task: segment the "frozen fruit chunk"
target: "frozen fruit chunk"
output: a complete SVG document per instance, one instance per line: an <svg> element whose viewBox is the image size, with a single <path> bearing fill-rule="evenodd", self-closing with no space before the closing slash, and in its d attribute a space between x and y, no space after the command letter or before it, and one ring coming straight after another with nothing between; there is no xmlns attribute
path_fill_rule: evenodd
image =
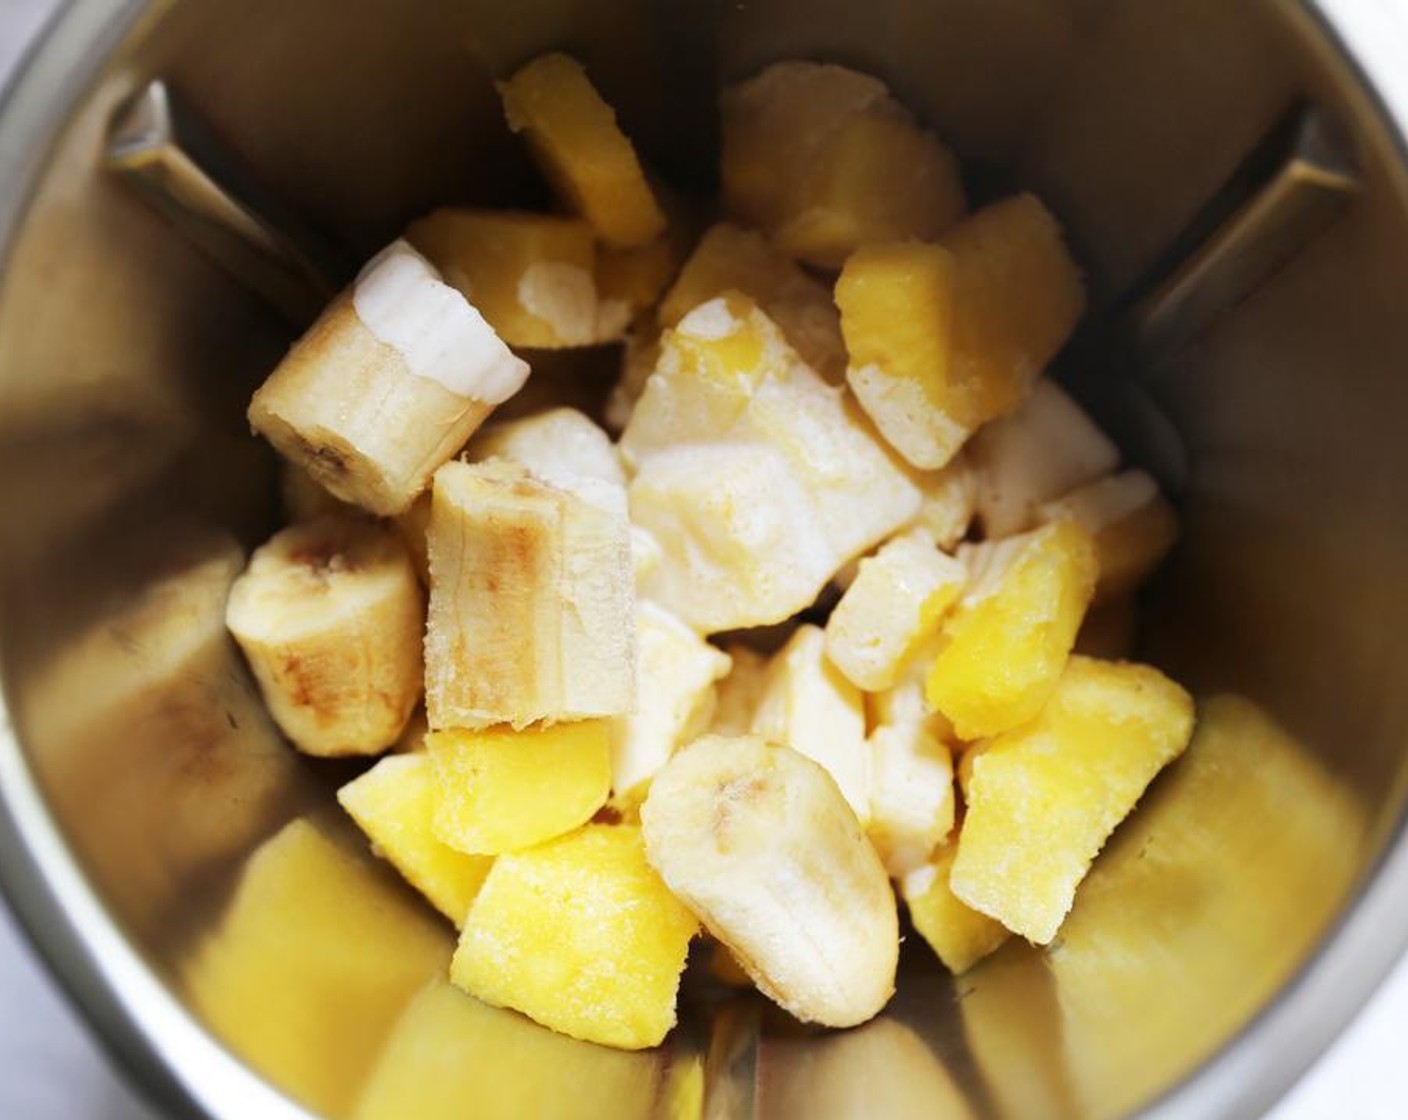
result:
<svg viewBox="0 0 1408 1120"><path fill-rule="evenodd" d="M905 875L901 884L901 891L915 929L952 973L961 974L997 949L1010 937L1010 933L1001 923L966 905L955 896L950 887L951 868L957 852L957 843L951 843L938 850L931 861Z"/></svg>

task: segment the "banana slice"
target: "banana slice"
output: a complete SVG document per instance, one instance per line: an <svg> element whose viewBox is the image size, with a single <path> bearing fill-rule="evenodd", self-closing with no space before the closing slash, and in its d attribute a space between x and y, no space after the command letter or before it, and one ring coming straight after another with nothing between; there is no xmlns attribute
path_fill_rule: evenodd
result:
<svg viewBox="0 0 1408 1120"><path fill-rule="evenodd" d="M506 721L518 729L539 720L566 720L627 714L635 701L635 643L634 579L626 514L579 494L539 481L515 464L493 459L482 464L447 463L436 472L429 535L430 605L425 647L428 716L431 728L480 727Z"/></svg>
<svg viewBox="0 0 1408 1120"><path fill-rule="evenodd" d="M797 752L753 737L706 736L675 755L657 774L640 812L648 859L672 890L732 952L762 992L800 1020L836 1027L852 1026L870 1019L885 1005L894 989L898 950L897 911L885 872L855 816L826 771Z"/></svg>
<svg viewBox="0 0 1408 1120"><path fill-rule="evenodd" d="M248 410L252 427L335 496L385 517L403 512L427 485L432 472L459 450L492 410L523 387L529 366L513 354L475 308L406 242L398 240L371 261L349 290L340 295L297 343L256 393Z"/></svg>
<svg viewBox="0 0 1408 1120"><path fill-rule="evenodd" d="M392 529L360 517L336 515L284 529L254 553L245 572L234 582L227 605L226 624L244 652L275 721L301 751L316 756L375 754L397 741L420 697L422 682L421 636L425 619L422 594L406 550Z"/></svg>

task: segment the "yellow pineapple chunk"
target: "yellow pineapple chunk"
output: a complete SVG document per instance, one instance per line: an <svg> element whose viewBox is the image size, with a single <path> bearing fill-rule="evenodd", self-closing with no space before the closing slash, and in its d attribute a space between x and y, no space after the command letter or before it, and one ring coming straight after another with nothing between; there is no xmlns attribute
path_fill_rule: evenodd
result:
<svg viewBox="0 0 1408 1120"><path fill-rule="evenodd" d="M910 521L918 511L919 493L833 389L802 363L770 319L750 300L735 291L696 307L665 337L661 357L621 439L622 453L637 472L631 487L632 519L654 533L663 547L662 564L642 590L704 633L779 622L810 604L836 569Z"/></svg>
<svg viewBox="0 0 1408 1120"><path fill-rule="evenodd" d="M435 784L434 835L443 843L460 852L487 856L529 847L580 827L606 802L610 786L610 730L607 720L589 720L513 730L503 727L475 731L460 729L430 732L426 741Z"/></svg>
<svg viewBox="0 0 1408 1120"><path fill-rule="evenodd" d="M1065 244L1059 224L1047 208L1032 194L1019 194L992 204L955 225L940 241L955 259L955 298L951 362L953 381L967 387L975 426L1015 410L1043 370L1064 345L1084 311L1086 299L1082 277Z"/></svg>
<svg viewBox="0 0 1408 1120"><path fill-rule="evenodd" d="M768 659L754 649L736 643L727 647L726 652L731 662L731 669L718 683L716 701L709 731L712 735L737 736L748 734L767 685Z"/></svg>
<svg viewBox="0 0 1408 1120"><path fill-rule="evenodd" d="M862 693L825 657L825 633L813 624L800 625L786 645L772 658L764 691L754 716L751 733L794 750L826 768L862 824L870 818L871 756L865 737L865 717Z"/></svg>
<svg viewBox="0 0 1408 1120"><path fill-rule="evenodd" d="M952 354L957 280L955 257L940 245L906 242L866 246L848 258L836 284L835 299L841 313L841 326L849 357L847 380L860 404L889 443L911 464L920 469L941 468L954 456L974 429L986 419L986 385L958 379Z"/></svg>
<svg viewBox="0 0 1408 1120"><path fill-rule="evenodd" d="M966 904L1002 922L1009 929L1040 945L1051 942L1072 904L1077 887L1109 835L1130 812L1156 773L1185 749L1193 732L1193 700L1183 689L1151 667L1073 657L1045 708L1033 722L988 741L973 760L966 814L951 875L953 893Z"/></svg>
<svg viewBox="0 0 1408 1120"><path fill-rule="evenodd" d="M643 798L641 788L670 757L675 749L707 730L715 707L715 682L730 672L731 660L662 607L643 601L637 608L638 663L636 707L631 714L611 721L611 786L616 799L638 804Z"/></svg>
<svg viewBox="0 0 1408 1120"><path fill-rule="evenodd" d="M635 247L598 246L596 280L605 316L624 314L627 320L633 320L655 310L691 252L699 230L699 221L691 206L679 198L667 198L664 203L669 224L666 232L647 244Z"/></svg>
<svg viewBox="0 0 1408 1120"><path fill-rule="evenodd" d="M452 963L451 982L489 1004L514 1008L545 1026L574 1037L628 1050L658 1045L676 1021L675 996L697 920L670 893L646 861L639 827L591 825L536 848L497 859L471 912Z"/></svg>
<svg viewBox="0 0 1408 1120"><path fill-rule="evenodd" d="M966 449L976 475L976 504L986 540L1012 535L1051 517L1040 517L1039 506L1115 469L1120 458L1116 447L1073 399L1052 380L1038 379L1029 398L1016 412L982 428Z"/></svg>
<svg viewBox="0 0 1408 1120"><path fill-rule="evenodd" d="M549 1031L514 1012L480 1002L438 978L419 993L397 1023L361 1094L351 1120L452 1120L568 1117L572 1120L645 1120L658 1114L672 1120L684 1120L688 1114L659 1114L654 1110L663 1061L674 1061L655 1052L637 1053L605 1049ZM593 1091L583 1094L582 1085L590 1083Z"/></svg>
<svg viewBox="0 0 1408 1120"><path fill-rule="evenodd" d="M857 686L872 693L893 686L906 659L924 637L936 630L966 584L967 570L959 561L937 550L927 533L918 529L891 539L873 556L860 561L858 573L836 605L825 627L826 651L832 662Z"/></svg>
<svg viewBox="0 0 1408 1120"><path fill-rule="evenodd" d="M443 925L404 891L390 872L352 853L306 819L298 819L261 845L247 862L227 911L215 931L200 943L183 969L183 981L193 1009L232 1050L291 1096L321 1115L345 1116L398 1015L424 984L444 969L452 943Z"/></svg>
<svg viewBox="0 0 1408 1120"><path fill-rule="evenodd" d="M963 213L965 201L954 155L931 134L921 129L878 79L838 66L791 60L770 66L752 79L727 90L722 97L723 132L722 173L723 203L728 212L772 234L786 253L825 268L837 268L854 249L873 242L909 238L928 239L938 235Z"/></svg>
<svg viewBox="0 0 1408 1120"><path fill-rule="evenodd" d="M1094 546L1088 533L1073 521L1059 521L1025 534L959 551L970 570L968 590L945 626L946 645L936 658L928 679L925 695L930 705L950 719L960 739L969 740L994 735L1024 723L1038 714L1055 687L1093 593L1097 570Z"/></svg>
<svg viewBox="0 0 1408 1120"><path fill-rule="evenodd" d="M439 269L448 283L457 288L504 340L512 346L549 349L590 345L619 336L629 317L601 305L595 280L596 248L591 226L579 220L539 214L446 208L438 210L410 225L406 238Z"/></svg>
<svg viewBox="0 0 1408 1120"><path fill-rule="evenodd" d="M751 298L774 321L803 360L829 383L840 384L845 376L846 353L838 313L828 288L795 264L762 235L725 221L712 227L700 241L659 307L659 321L662 327L672 327L697 306L733 289Z"/></svg>
<svg viewBox="0 0 1408 1120"><path fill-rule="evenodd" d="M957 844L951 843L939 849L930 862L906 875L901 882L901 891L915 929L931 947L945 966L956 975L964 972L997 949L1011 936L1001 923L966 905L955 896L950 888L951 869L957 852Z"/></svg>
<svg viewBox="0 0 1408 1120"><path fill-rule="evenodd" d="M873 777L867 834L891 878L899 878L923 864L950 833L954 823L955 805L951 754L948 747L919 724L878 726L869 738Z"/></svg>
<svg viewBox="0 0 1408 1120"><path fill-rule="evenodd" d="M648 182L630 140L621 131L614 112L595 89L579 61L555 51L535 58L498 87L510 129L525 134L539 166L567 204L593 226L603 241L622 248L648 245L666 230L666 217Z"/></svg>
<svg viewBox="0 0 1408 1120"><path fill-rule="evenodd" d="M432 827L436 801L432 761L423 750L387 758L338 790L338 801L371 840L375 853L387 860L439 910L459 928L464 920L492 861L455 850L440 842Z"/></svg>
<svg viewBox="0 0 1408 1120"><path fill-rule="evenodd" d="M1043 506L1038 516L1043 520L1069 518L1078 522L1094 536L1100 570L1095 599L1103 604L1133 593L1148 577L1174 545L1178 535L1177 515L1160 493L1157 484L1145 471L1131 470L1093 482Z"/></svg>

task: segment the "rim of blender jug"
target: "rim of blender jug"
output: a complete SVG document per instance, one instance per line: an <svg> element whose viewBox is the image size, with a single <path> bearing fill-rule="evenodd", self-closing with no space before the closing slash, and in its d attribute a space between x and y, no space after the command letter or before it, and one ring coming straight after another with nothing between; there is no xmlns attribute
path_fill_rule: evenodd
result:
<svg viewBox="0 0 1408 1120"><path fill-rule="evenodd" d="M141 958L106 911L51 818L0 698L0 891L47 968L85 1019L99 1042L157 1107L173 1115L231 1118L256 1115L273 1120L310 1120L310 1114L280 1094L211 1037ZM1259 1116L1293 1084L1336 1039L1408 948L1408 818L1405 812L1356 894L1299 970L1259 1012L1216 1052L1137 1114L1145 1120L1197 1120ZM113 50L155 5L141 0L67 0L58 4L0 96L0 235L0 275L37 181L68 118ZM1408 2L1395 11L1391 0L1300 0L1299 10L1314 22L1336 59L1360 88L1397 149L1403 171L1408 175L1408 68L1401 65L1401 51L1408 42Z"/></svg>

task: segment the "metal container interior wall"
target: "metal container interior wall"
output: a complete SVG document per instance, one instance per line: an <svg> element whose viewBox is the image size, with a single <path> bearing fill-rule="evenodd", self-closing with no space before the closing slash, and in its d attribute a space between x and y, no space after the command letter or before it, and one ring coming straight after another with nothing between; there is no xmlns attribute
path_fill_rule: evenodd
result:
<svg viewBox="0 0 1408 1120"><path fill-rule="evenodd" d="M1361 1003L1408 939L1408 692L1401 684L1408 661L1408 376L1408 202L1400 134L1374 63L1349 52L1350 23L1370 49L1369 4L1305 5L1282 0L869 0L601 0L360 0L208 0L143 4L79 0L56 19L0 112L0 226L7 248L0 298L0 662L11 730L0 745L1 863L9 900L103 1039L172 1116L327 1115L969 1117L1253 1116L1286 1088ZM1178 469L1154 461L1174 489L1185 532L1166 569L1142 600L1139 653L1187 683L1201 701L1200 729L1188 755L1159 780L1098 861L1058 942L1045 952L1017 943L955 981L910 940L894 1004L870 1026L829 1036L802 1031L752 1002L691 996L672 1046L629 1056L561 1039L512 1015L416 998L425 1032L410 1039L404 992L377 961L345 964L370 933L305 918L295 900L238 896L249 853L297 815L337 833L329 792L347 769L297 760L271 730L220 622L224 591L241 555L275 524L273 461L247 429L243 405L292 338L287 326L100 169L101 137L116 104L151 77L164 77L273 192L362 257L438 203L544 206L544 191L502 119L493 81L546 47L581 56L648 159L669 182L708 191L716 162L716 90L780 57L826 58L877 73L960 153L974 198L1035 189L1061 217L1087 274L1097 315L1146 270L1289 105L1318 103L1344 121L1360 162L1361 189L1339 218L1183 349L1154 361L1072 370L1121 434L1129 462L1152 461L1148 415L1176 434ZM580 389L603 370L574 366L553 376Z"/></svg>

